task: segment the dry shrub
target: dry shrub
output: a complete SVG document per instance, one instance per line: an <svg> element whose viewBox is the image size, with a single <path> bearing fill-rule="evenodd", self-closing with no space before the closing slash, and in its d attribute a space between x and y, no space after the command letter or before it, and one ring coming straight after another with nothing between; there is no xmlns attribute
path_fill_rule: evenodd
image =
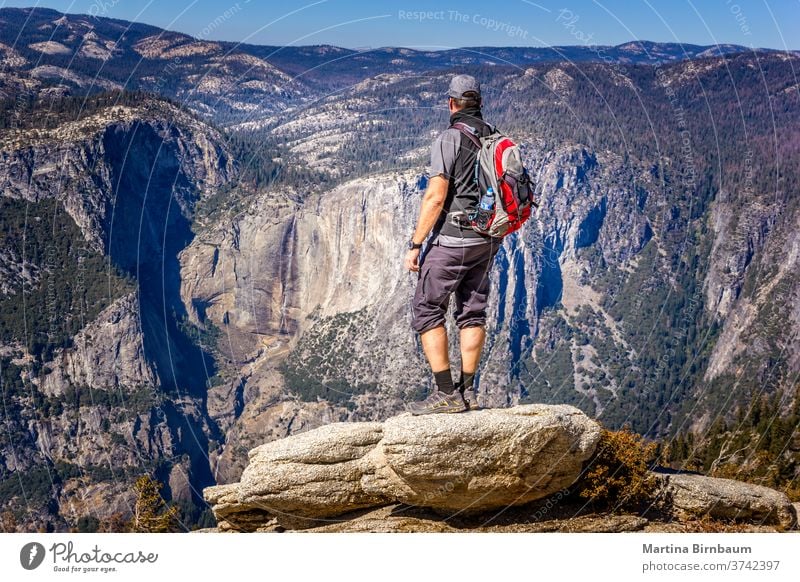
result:
<svg viewBox="0 0 800 582"><path fill-rule="evenodd" d="M649 504L656 498L659 480L648 471L650 463L654 460L657 444L646 442L642 436L633 432L628 428L616 431L602 429L596 452L589 463L586 474L582 481L579 495L590 500L595 505L613 510L626 509L637 509L643 504Z"/></svg>
<svg viewBox="0 0 800 582"><path fill-rule="evenodd" d="M792 502L800 502L800 481L794 480L784 487L784 491Z"/></svg>

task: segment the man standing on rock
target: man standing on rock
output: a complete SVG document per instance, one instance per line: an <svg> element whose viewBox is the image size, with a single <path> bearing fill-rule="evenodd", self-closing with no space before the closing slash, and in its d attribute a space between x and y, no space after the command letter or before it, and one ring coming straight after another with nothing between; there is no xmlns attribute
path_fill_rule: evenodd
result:
<svg viewBox="0 0 800 582"><path fill-rule="evenodd" d="M450 113L450 127L438 136L431 148L430 179L424 196L416 229L408 244L409 249L404 262L406 269L419 273L412 305L412 328L419 333L424 352L433 372L437 389L423 401L410 403L408 408L415 415L442 412L460 412L478 407L474 379L485 341L486 306L490 287L489 272L502 240L477 233L464 219L466 213L478 206L479 190L473 179L477 150L473 140L452 125L460 121L473 129L475 137L490 135L492 129L483 119L481 111L482 100L479 81L469 75L456 75L451 81L447 96ZM455 295L455 321L460 333L461 368L459 381L454 384L450 366L445 318L452 293ZM432 230L432 235L421 257L420 248Z"/></svg>

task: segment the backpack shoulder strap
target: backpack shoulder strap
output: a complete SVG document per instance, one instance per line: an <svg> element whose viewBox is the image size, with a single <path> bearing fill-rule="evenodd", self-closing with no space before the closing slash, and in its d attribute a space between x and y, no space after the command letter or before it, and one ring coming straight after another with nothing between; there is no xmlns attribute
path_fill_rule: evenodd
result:
<svg viewBox="0 0 800 582"><path fill-rule="evenodd" d="M480 150L481 148L481 144L479 138L475 134L473 128L466 124L462 122L455 122L451 127L458 129L461 133L468 137L476 147Z"/></svg>

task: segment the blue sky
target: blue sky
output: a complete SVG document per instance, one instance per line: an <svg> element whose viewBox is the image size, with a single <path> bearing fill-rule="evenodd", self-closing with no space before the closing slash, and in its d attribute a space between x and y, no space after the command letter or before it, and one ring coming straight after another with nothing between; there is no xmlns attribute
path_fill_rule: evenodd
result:
<svg viewBox="0 0 800 582"><path fill-rule="evenodd" d="M619 44L635 39L696 44L732 43L755 47L800 49L800 0L530 0L478 1L369 0L357 2L352 0L131 0L33 0L18 2L0 0L0 6L41 6L72 13L86 13L142 22L183 32L211 40L229 40L272 45L332 44L347 47L405 46L419 48L448 48L462 46L521 46Z"/></svg>

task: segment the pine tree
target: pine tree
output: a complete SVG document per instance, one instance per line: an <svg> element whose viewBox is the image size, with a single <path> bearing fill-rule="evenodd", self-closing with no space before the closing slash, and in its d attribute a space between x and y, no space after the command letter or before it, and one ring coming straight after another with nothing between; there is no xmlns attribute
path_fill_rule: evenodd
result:
<svg viewBox="0 0 800 582"><path fill-rule="evenodd" d="M130 531L135 532L161 533L171 531L177 515L177 508L168 506L158 491L162 484L147 475L143 475L137 479L134 488L137 493L137 498L130 524Z"/></svg>

